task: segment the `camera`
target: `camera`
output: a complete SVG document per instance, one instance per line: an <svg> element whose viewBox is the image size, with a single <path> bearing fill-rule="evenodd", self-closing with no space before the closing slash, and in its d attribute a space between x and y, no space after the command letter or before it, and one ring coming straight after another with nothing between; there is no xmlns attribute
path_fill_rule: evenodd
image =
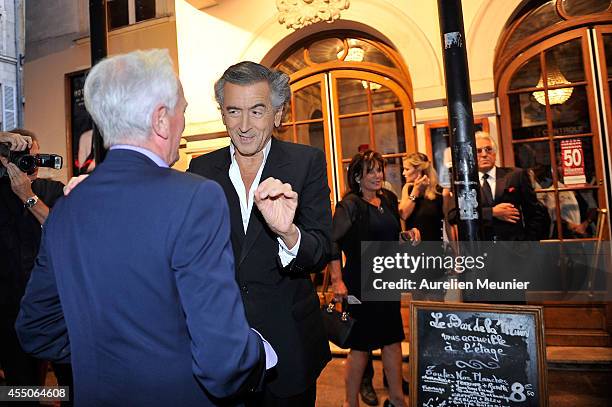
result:
<svg viewBox="0 0 612 407"><path fill-rule="evenodd" d="M0 155L8 159L8 161L14 164L23 172L29 174L33 174L37 167L41 167L61 169L63 165L63 159L61 156L54 154L39 154L31 155L29 149L22 151L10 151L10 143L0 143Z"/></svg>

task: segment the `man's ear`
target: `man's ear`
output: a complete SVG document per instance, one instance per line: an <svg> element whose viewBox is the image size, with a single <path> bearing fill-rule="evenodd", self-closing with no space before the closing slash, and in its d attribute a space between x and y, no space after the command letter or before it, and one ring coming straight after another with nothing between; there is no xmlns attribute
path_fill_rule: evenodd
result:
<svg viewBox="0 0 612 407"><path fill-rule="evenodd" d="M226 122L225 113L222 107L220 107L222 121L225 126L226 124Z"/></svg>
<svg viewBox="0 0 612 407"><path fill-rule="evenodd" d="M275 112L274 117L274 124L276 128L280 127L283 115L283 111L284 111L283 107L281 107Z"/></svg>
<svg viewBox="0 0 612 407"><path fill-rule="evenodd" d="M164 139L169 139L169 111L166 105L159 104L155 108L152 114L152 128L154 133L158 136Z"/></svg>

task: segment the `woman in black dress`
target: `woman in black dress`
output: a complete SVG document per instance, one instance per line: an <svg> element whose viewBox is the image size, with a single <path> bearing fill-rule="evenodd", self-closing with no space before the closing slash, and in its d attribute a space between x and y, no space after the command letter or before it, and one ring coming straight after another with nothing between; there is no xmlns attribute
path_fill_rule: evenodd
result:
<svg viewBox="0 0 612 407"><path fill-rule="evenodd" d="M445 215L450 204L450 193L448 189L443 189L438 183L437 173L426 155L422 153L413 153L403 158L404 175L406 182L402 191L402 196L399 206L400 217L406 222L406 227L415 227L420 229L422 241L442 241Z"/></svg>
<svg viewBox="0 0 612 407"><path fill-rule="evenodd" d="M424 245L424 250L430 251L432 255L443 255L442 243L444 239L445 215L451 206L451 198L450 191L441 187L438 183L437 174L431 162L424 153L412 153L403 158L404 175L406 182L402 191L402 198L399 204L399 212L401 217L405 222L407 228L419 228L422 242L440 242L440 246ZM433 292L413 292L413 298L435 300L443 300L445 291L437 290ZM444 280L444 270L433 270L430 274L431 280ZM447 228L447 235L451 241L453 233L452 229Z"/></svg>
<svg viewBox="0 0 612 407"><path fill-rule="evenodd" d="M337 205L333 219L331 277L333 290L337 301L346 297L350 294L361 300L360 283L361 272L360 257L361 241L397 241L401 229L399 217L397 198L393 193L382 188L384 177L384 160L379 153L368 150L353 157L348 170L348 182L350 190ZM382 347L382 359L385 372L388 379L390 400L385 401L385 406L406 406L402 392L401 363L401 342L404 336L399 302L379 302L369 301L358 304L349 304L349 311L356 320L349 339L351 349L347 358L345 377L346 392L344 406L358 406L359 389L364 369L368 359L368 352ZM346 255L346 264L341 268L341 252ZM414 238L418 240L418 231L412 231Z"/></svg>

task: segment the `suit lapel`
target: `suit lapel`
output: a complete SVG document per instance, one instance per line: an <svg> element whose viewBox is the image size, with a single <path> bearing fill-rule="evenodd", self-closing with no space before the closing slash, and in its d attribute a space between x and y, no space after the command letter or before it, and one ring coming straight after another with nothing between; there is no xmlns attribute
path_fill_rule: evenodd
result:
<svg viewBox="0 0 612 407"><path fill-rule="evenodd" d="M279 141L274 138L272 138L271 150L270 151L264 167L260 181L263 181L269 177L280 178L282 177L284 168L290 165L290 161L286 155L283 146L283 142Z"/></svg>
<svg viewBox="0 0 612 407"><path fill-rule="evenodd" d="M231 238L234 251L239 253L234 257L238 258L240 250L243 244L245 236L242 220L239 197L229 177L229 169L231 162L228 149L227 154L223 155L223 159L214 164L214 180L220 184L226 195L230 212Z"/></svg>
<svg viewBox="0 0 612 407"><path fill-rule="evenodd" d="M271 148L269 153L260 179L260 183L269 177L280 178L283 170L290 163L283 154L282 143L273 138ZM267 227L263 216L254 203L252 209L246 234L242 248L238 265L240 265L253 247L264 227Z"/></svg>
<svg viewBox="0 0 612 407"><path fill-rule="evenodd" d="M506 177L507 171L503 168L497 167L496 172L496 184L494 200L495 202L502 197L506 186Z"/></svg>
<svg viewBox="0 0 612 407"><path fill-rule="evenodd" d="M246 235L244 238L239 259L238 264L239 265L243 262L246 257L248 253L252 248L263 228L264 221L263 217L257 208L255 204L254 204L251 212L248 226Z"/></svg>

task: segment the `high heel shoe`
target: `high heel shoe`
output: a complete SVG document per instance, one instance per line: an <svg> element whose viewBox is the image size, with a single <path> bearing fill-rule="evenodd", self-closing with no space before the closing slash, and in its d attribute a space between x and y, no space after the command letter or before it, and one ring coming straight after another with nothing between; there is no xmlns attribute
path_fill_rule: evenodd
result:
<svg viewBox="0 0 612 407"><path fill-rule="evenodd" d="M405 395L409 395L409 382L402 378L402 388L403 392ZM388 388L388 384L386 376L383 371L383 384L385 388Z"/></svg>
<svg viewBox="0 0 612 407"><path fill-rule="evenodd" d="M376 393L372 385L372 379L363 377L360 389L361 400L366 404L370 406L377 406L379 401Z"/></svg>

